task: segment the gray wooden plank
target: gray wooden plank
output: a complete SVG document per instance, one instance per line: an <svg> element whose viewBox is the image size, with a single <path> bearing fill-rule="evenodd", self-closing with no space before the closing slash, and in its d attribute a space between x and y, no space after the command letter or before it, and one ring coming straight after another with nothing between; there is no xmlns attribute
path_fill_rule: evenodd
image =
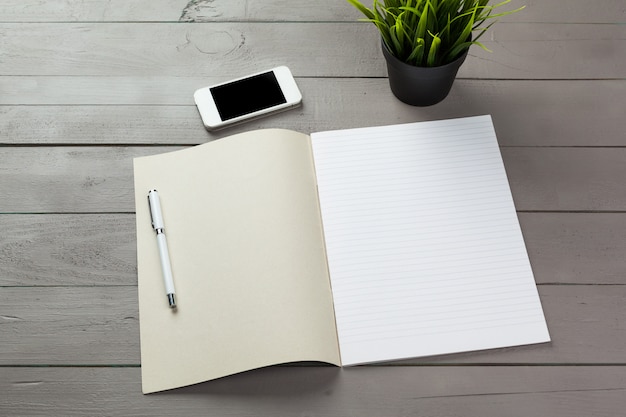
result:
<svg viewBox="0 0 626 417"><path fill-rule="evenodd" d="M0 286L68 286L137 285L135 216L131 214L88 214L86 215L0 215L0 229L2 233L0 240Z"/></svg>
<svg viewBox="0 0 626 417"><path fill-rule="evenodd" d="M10 147L0 147L0 174L4 180L0 184L0 193L3 197L0 213L27 213L134 212L134 199L132 161L133 157L156 154L176 150L180 147L119 147L115 146L95 147ZM531 147L523 148L512 147L501 149L517 210L523 211L626 211L626 202L622 179L626 177L626 148L543 148Z"/></svg>
<svg viewBox="0 0 626 417"><path fill-rule="evenodd" d="M117 287L68 287L0 288L0 324L3 336L0 342L0 363L25 365L40 364L89 364L106 365L139 364L139 330L137 296L137 286Z"/></svg>
<svg viewBox="0 0 626 417"><path fill-rule="evenodd" d="M137 287L129 286L87 287L0 287L0 325L2 329L0 344L0 365L135 365L140 363ZM436 357L414 359L398 363L405 364L563 364L613 364L626 365L626 335L622 327L626 306L623 301L626 296L626 285L539 285L539 291L552 339L551 343Z"/></svg>
<svg viewBox="0 0 626 417"><path fill-rule="evenodd" d="M622 179L626 177L626 148L503 148L502 153L517 210L525 211L542 210L571 211L623 211L626 207L626 202L622 201L624 187Z"/></svg>
<svg viewBox="0 0 626 417"><path fill-rule="evenodd" d="M4 22L57 22L80 21L120 21L124 22L161 21L177 21L188 3L193 3L186 0L152 0L148 1L102 0L79 1L69 0L51 0L43 2L35 0L20 1L16 0L4 0L0 7L1 15L0 20Z"/></svg>
<svg viewBox="0 0 626 417"><path fill-rule="evenodd" d="M626 240L623 235L626 230L626 217L621 213L518 213L520 223L537 283L614 284L626 284Z"/></svg>
<svg viewBox="0 0 626 417"><path fill-rule="evenodd" d="M104 415L114 417L149 416L295 416L422 416L475 417L495 416L560 417L612 417L622 415L626 400L623 369L588 366L580 367L358 367L340 370L333 367L274 367L159 394L140 395L140 370L133 368L43 368L4 368L0 374L0 411L3 416L67 416Z"/></svg>
<svg viewBox="0 0 626 417"><path fill-rule="evenodd" d="M86 286L137 285L136 264L135 219L134 214L79 214L57 215L51 214L30 215L6 214L0 216L0 255L0 286ZM626 256L626 242L623 238L623 232L626 228L626 213L519 213L520 222L537 284L626 284ZM59 245L59 237L63 237L63 244Z"/></svg>
<svg viewBox="0 0 626 417"><path fill-rule="evenodd" d="M130 2L123 0L94 0L87 2L68 0L51 0L44 2L33 0L4 0L1 9L0 21L9 22L99 21L188 21L203 22L237 20L286 21L352 21L361 17L346 1L328 0L320 0L315 2L280 0L269 2L261 0L248 0L244 2L235 2L231 0L147 0ZM523 14L514 17L522 21L572 23L617 23L626 21L626 13L621 0L596 0L591 8L587 0L569 0L565 9L559 2L539 0L516 1L510 8L523 4L527 6ZM372 2L364 1L367 6Z"/></svg>
<svg viewBox="0 0 626 417"><path fill-rule="evenodd" d="M128 75L148 77L163 76L229 76L284 64L289 66L297 76L332 77L380 77L385 75L385 64L381 57L379 37L374 27L366 23L354 24L332 23L230 23L178 24L150 23L137 25L117 23L104 24L88 23L51 24L47 23L17 24L1 23L3 63L0 75L93 75L113 76ZM498 79L578 79L623 78L626 65L626 25L501 23L490 30L491 36L483 42L493 53L474 47L458 75L463 78Z"/></svg>
<svg viewBox="0 0 626 417"><path fill-rule="evenodd" d="M0 167L0 175L4 179L0 184L0 193L3 197L1 212L43 213L87 211L100 213L107 212L134 211L134 200L132 162L133 157L148 155L178 149L174 147L22 147L14 148L0 147L0 160L4 161Z"/></svg>
<svg viewBox="0 0 626 417"><path fill-rule="evenodd" d="M304 132L409 122L486 114L492 114L502 146L625 146L626 121L622 111L626 106L626 82L620 80L546 81L504 80L457 80L448 98L438 105L424 108L408 106L393 97L386 79L332 79L301 78L297 80L304 97L302 108L249 122L212 135L204 130L192 98L195 89L221 80L217 78L172 77L153 80L136 77L35 77L0 77L0 104L12 104L0 107L0 144L198 144L216 138L252 129L278 127Z"/></svg>

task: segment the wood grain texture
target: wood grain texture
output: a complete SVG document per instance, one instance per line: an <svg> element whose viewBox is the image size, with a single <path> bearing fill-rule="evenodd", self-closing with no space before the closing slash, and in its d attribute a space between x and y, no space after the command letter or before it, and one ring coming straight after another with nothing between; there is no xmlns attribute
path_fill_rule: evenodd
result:
<svg viewBox="0 0 626 417"><path fill-rule="evenodd" d="M127 214L123 215L111 214L45 215L0 215L0 229L2 233L0 240L0 286L80 286L137 285L135 216Z"/></svg>
<svg viewBox="0 0 626 417"><path fill-rule="evenodd" d="M518 213L520 223L537 283L582 284L626 284L626 241L623 234L626 229L626 215L622 213Z"/></svg>
<svg viewBox="0 0 626 417"><path fill-rule="evenodd" d="M89 287L0 287L0 323L3 337L0 346L0 365L6 365L136 365L140 363L137 288L133 286ZM539 291L552 339L552 343L428 358L421 358L400 362L404 364L518 364L612 364L626 365L626 333L623 328L623 318L626 313L626 285L585 285L581 286L539 285Z"/></svg>
<svg viewBox="0 0 626 417"><path fill-rule="evenodd" d="M204 130L192 97L195 89L224 80L219 78L175 78L144 79L140 77L26 77L0 77L0 103L10 105L0 107L0 144L123 144L136 145L143 144L190 145L252 129L279 127L308 133L315 131L489 114L492 114L501 146L626 146L626 121L622 111L626 106L626 83L618 80L554 81L496 80L456 80L449 98L436 106L419 108L406 105L395 98L390 92L387 79L327 79L301 78L297 80L304 98L302 108L260 119L216 133L209 133Z"/></svg>
<svg viewBox="0 0 626 417"><path fill-rule="evenodd" d="M381 58L379 37L374 28L367 24L315 23L230 23L182 24L148 23L137 25L117 23L104 24L84 23L51 24L45 23L20 24L0 23L0 58L3 62L0 75L127 76L157 77L162 76L231 76L235 73L245 73L282 64L289 66L295 75L301 77L381 77L386 75L385 63ZM490 37L482 42L494 52L489 53L477 47L470 50L470 55L458 73L461 78L496 79L622 79L626 63L626 25L580 24L502 23L490 30Z"/></svg>
<svg viewBox="0 0 626 417"><path fill-rule="evenodd" d="M590 366L574 367L451 367L358 367L341 370L333 367L315 368L282 367L265 369L169 392L142 396L140 392L140 370L135 368L54 368L48 369L4 368L0 388L5 395L0 396L0 411L5 415L21 415L27 409L30 416L74 416L97 415L116 417L143 416L196 416L200 415L231 416L326 416L330 417L379 416L419 416L478 417L488 416L613 417L621 415L626 404L626 382L622 369Z"/></svg>
<svg viewBox="0 0 626 417"><path fill-rule="evenodd" d="M52 214L24 215L0 215L0 257L0 286L23 287L46 286L83 286L136 285L137 280L136 263L135 218L134 214ZM626 284L626 242L623 238L623 232L626 228L626 213L519 213L520 222L537 284ZM57 244L62 235L63 245Z"/></svg>
<svg viewBox="0 0 626 417"><path fill-rule="evenodd" d="M0 213L25 213L134 212L134 200L132 162L134 157L161 153L176 150L180 147L119 147L115 146L99 147L61 147L0 147L0 174L5 180L0 183L0 192L5 198L0 209ZM626 196L623 192L623 178L626 178L626 148L520 148L513 147L501 149L517 210L525 211L626 211Z"/></svg>
<svg viewBox="0 0 626 417"><path fill-rule="evenodd" d="M626 202L622 198L624 188L622 178L626 178L626 166L623 162L626 157L626 148L547 148L543 149L533 148L504 148L502 153L517 210L594 211L626 211Z"/></svg>
<svg viewBox="0 0 626 417"><path fill-rule="evenodd" d="M130 363L139 364L139 331L137 297L137 288L132 286L126 287L94 287L0 288L0 325L4 334L0 348L0 356L3 364L79 364L117 365Z"/></svg>
<svg viewBox="0 0 626 417"><path fill-rule="evenodd" d="M314 2L304 1L277 0L270 2L262 0L250 0L239 2L228 0L136 0L131 2L123 0L92 0L88 2L68 0L51 0L44 2L33 0L4 0L1 21L5 22L102 21L186 21L205 22L234 20L289 21L352 21L361 17L346 1L322 0ZM506 18L507 20L518 19L522 21L572 23L617 23L626 21L626 11L622 0L596 0L591 8L587 0L568 0L566 12L558 2L541 0L517 1L512 4L510 8L517 7L521 4L528 6L523 13Z"/></svg>
<svg viewBox="0 0 626 417"><path fill-rule="evenodd" d="M0 167L0 173L4 180L0 185L0 195L5 196L2 211L6 213L17 212L27 213L64 212L134 212L134 196L132 176L132 158L176 149L177 148L131 147L66 147L32 148L25 147L11 148L0 148L0 160L6 161Z"/></svg>

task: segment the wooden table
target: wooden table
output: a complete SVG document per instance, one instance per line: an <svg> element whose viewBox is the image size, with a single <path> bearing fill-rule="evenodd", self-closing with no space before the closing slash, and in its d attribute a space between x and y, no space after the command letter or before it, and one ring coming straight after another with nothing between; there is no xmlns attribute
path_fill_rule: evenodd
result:
<svg viewBox="0 0 626 417"><path fill-rule="evenodd" d="M524 12L502 19L484 39L492 54L473 46L448 99L431 108L414 108L397 101L390 92L376 31L370 24L354 22L361 16L345 1L229 0L112 0L72 1L4 0L0 10L0 416L456 416L617 416L626 414L626 27L624 0L527 0ZM132 158L192 146L248 129L283 127L305 132L487 114L492 114L553 342L547 344L340 370L329 366L286 366L270 368L146 397L141 392ZM215 134L204 131L191 96L196 88L277 65L290 66L304 95L304 107Z"/></svg>

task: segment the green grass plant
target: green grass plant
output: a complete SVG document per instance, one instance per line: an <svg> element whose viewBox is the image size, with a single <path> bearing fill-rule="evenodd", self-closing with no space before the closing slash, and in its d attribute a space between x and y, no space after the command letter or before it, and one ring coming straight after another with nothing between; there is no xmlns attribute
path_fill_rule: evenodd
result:
<svg viewBox="0 0 626 417"><path fill-rule="evenodd" d="M461 55L473 44L488 50L478 39L495 23L495 18L517 12L525 7L494 14L494 10L511 2L511 0L506 0L490 6L488 0L374 0L372 8L368 8L358 0L346 0L366 16L364 21L372 22L378 29L385 45L394 56L410 65L425 67L441 66L453 61ZM486 21L492 21L485 26Z"/></svg>

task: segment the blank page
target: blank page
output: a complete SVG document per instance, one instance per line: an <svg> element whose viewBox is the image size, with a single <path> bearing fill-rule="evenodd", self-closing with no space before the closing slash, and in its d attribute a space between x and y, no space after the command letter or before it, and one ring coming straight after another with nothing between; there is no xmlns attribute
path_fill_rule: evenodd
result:
<svg viewBox="0 0 626 417"><path fill-rule="evenodd" d="M183 386L273 364L297 361L323 361L338 364L339 360L331 294L328 278L309 136L276 128L243 133L175 152L134 159L137 231L138 284L140 321L142 387L145 393ZM152 188L159 190L176 291L178 310L172 311L167 305L155 235L151 225L146 193Z"/></svg>
<svg viewBox="0 0 626 417"><path fill-rule="evenodd" d="M311 134L342 363L346 365L544 342L550 340L490 115L469 118L317 133Z"/></svg>

